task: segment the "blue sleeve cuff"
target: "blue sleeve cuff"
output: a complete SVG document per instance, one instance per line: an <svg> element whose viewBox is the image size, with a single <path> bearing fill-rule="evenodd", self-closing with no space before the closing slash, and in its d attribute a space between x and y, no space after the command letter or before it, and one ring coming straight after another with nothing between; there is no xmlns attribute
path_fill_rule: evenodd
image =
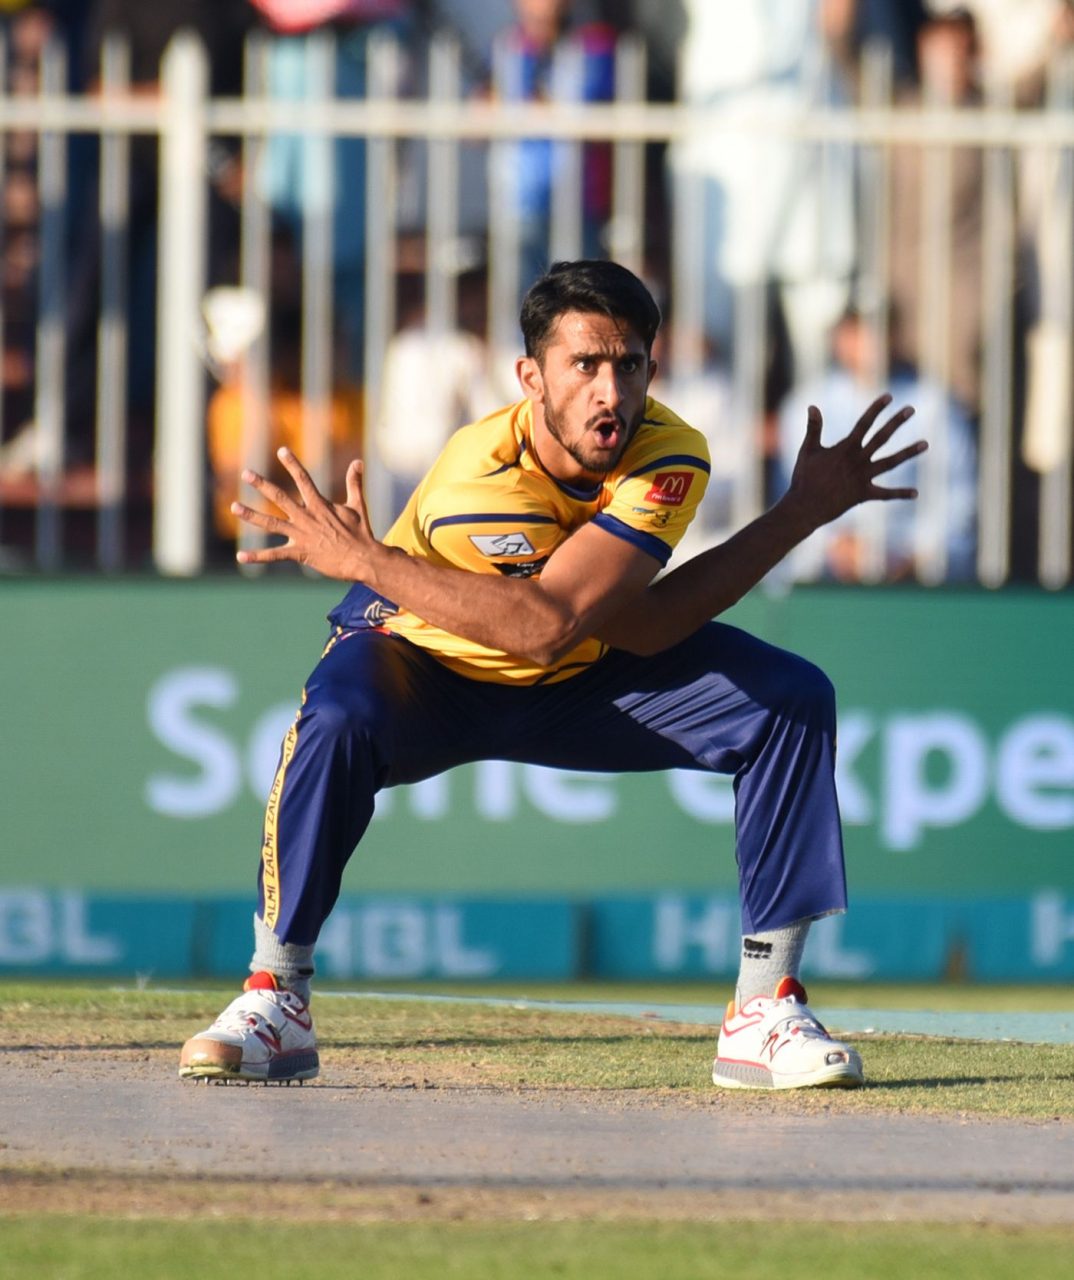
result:
<svg viewBox="0 0 1074 1280"><path fill-rule="evenodd" d="M637 547L658 561L662 567L667 564L673 549L660 538L650 533L637 529L605 511L595 516L593 523L599 527Z"/></svg>

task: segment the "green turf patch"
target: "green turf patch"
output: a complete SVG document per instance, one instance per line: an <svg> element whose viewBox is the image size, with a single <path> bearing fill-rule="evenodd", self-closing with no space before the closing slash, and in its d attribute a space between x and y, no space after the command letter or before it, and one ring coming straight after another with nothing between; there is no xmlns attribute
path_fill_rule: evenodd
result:
<svg viewBox="0 0 1074 1280"><path fill-rule="evenodd" d="M962 1041L891 1035L851 1037L864 1054L868 1084L864 1090L796 1091L773 1095L715 1092L709 1078L715 1038L711 1029L639 1018L468 1004L333 999L314 1004L322 1057L322 1081L417 1086L670 1091L697 1105L719 1097L721 1106L856 1110L890 1109L1045 1119L1074 1117L1074 1050L1069 1046ZM210 1022L227 998L213 992L197 994L26 983L5 987L0 1005L0 1043L10 1050L118 1055L148 1050L161 1050L161 1071L169 1076L181 1042ZM626 998L626 988L617 988L605 998ZM918 1001L929 995L914 987Z"/></svg>
<svg viewBox="0 0 1074 1280"><path fill-rule="evenodd" d="M240 1226L233 1222L31 1217L0 1221L0 1248L6 1280L113 1280L117 1274L151 1276L155 1280L189 1280L189 1276L233 1271L265 1280L313 1276L320 1280L425 1280L464 1277L468 1280L644 1280L693 1280L747 1274L751 1280L785 1280L786 1275L824 1276L826 1280L889 1280L941 1276L948 1280L1031 1280L1068 1273L1074 1232L1060 1229L1009 1230L953 1226L870 1225L836 1226L776 1223L568 1223L484 1224L463 1223L294 1226L269 1222Z"/></svg>

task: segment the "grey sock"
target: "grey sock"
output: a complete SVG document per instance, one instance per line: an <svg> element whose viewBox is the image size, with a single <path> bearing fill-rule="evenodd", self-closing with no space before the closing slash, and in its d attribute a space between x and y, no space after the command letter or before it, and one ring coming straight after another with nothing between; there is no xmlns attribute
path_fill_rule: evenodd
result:
<svg viewBox="0 0 1074 1280"><path fill-rule="evenodd" d="M254 919L255 950L250 966L250 972L267 971L275 975L281 984L308 1003L310 998L310 980L314 973L313 946L281 942L256 913Z"/></svg>
<svg viewBox="0 0 1074 1280"><path fill-rule="evenodd" d="M811 920L802 920L780 929L764 932L754 932L743 937L739 976L736 988L736 1003L739 1008L757 995L771 996L784 976L798 977L802 955Z"/></svg>

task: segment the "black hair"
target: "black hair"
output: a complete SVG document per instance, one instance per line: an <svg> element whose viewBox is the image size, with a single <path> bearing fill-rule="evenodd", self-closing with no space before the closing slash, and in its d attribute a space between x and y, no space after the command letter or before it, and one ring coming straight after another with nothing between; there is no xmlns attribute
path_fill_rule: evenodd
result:
<svg viewBox="0 0 1074 1280"><path fill-rule="evenodd" d="M520 322L527 356L542 361L556 323L566 312L599 313L625 323L640 336L649 352L661 321L659 307L645 284L631 271L617 263L605 260L556 261L527 291L521 307Z"/></svg>

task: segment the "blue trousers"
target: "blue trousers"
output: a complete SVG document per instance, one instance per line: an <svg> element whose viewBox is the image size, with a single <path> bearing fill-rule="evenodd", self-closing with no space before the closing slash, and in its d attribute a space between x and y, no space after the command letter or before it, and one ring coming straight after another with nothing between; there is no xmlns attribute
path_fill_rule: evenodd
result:
<svg viewBox="0 0 1074 1280"><path fill-rule="evenodd" d="M835 708L833 685L816 666L725 624L713 622L670 650L646 659L613 650L590 669L561 683L520 688L462 678L408 642L376 630L342 632L329 645L306 685L301 710L286 738L266 814L259 891L261 917L284 943L313 944L338 897L343 869L370 822L378 789L423 779L469 761L498 759L597 772L635 772L687 768L733 775L736 800L736 845L743 931L756 933L846 908L841 830L834 784Z"/></svg>

